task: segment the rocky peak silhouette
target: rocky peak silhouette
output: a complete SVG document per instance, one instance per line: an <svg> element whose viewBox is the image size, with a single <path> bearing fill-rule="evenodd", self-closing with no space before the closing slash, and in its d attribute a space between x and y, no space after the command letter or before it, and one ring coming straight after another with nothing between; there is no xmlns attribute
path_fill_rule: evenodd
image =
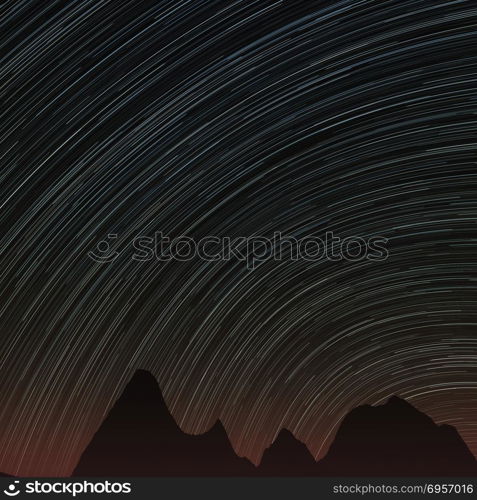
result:
<svg viewBox="0 0 477 500"><path fill-rule="evenodd" d="M87 447L73 473L74 476L167 476L208 475L219 476L252 475L256 468L247 460L236 455L231 445L224 427L218 420L209 431L199 435L193 435L183 432L172 417L156 380L150 373L144 370L137 370Z"/></svg>
<svg viewBox="0 0 477 500"><path fill-rule="evenodd" d="M477 473L476 460L454 427L447 425L439 426L428 416L418 410L408 402L396 396L392 396L385 404L377 406L364 405L351 410L344 418L325 458L319 463L321 475L410 476L459 476Z"/></svg>
<svg viewBox="0 0 477 500"><path fill-rule="evenodd" d="M316 462L306 445L300 441L287 429L282 429L278 434L273 442L264 452L257 471L260 476L313 476L317 475Z"/></svg>

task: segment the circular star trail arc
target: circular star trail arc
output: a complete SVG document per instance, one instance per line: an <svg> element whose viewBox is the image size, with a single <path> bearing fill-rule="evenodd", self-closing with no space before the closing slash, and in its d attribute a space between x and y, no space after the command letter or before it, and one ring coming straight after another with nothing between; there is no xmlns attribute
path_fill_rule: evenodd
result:
<svg viewBox="0 0 477 500"><path fill-rule="evenodd" d="M10 0L0 6L1 163L0 368L0 471L23 475L69 475L84 447L135 368L147 368L157 376L171 410L184 431L203 432L220 416L238 453L256 461L281 427L290 428L318 458L324 454L342 417L355 405L381 402L394 393L402 396L438 421L454 424L473 451L477 452L476 216L477 212L476 129L476 4L471 1L374 0L306 1L237 0L171 1L94 0L60 1ZM275 231L298 238L333 231L337 236L388 237L389 258L383 262L267 261L250 273L241 261L135 262L126 249L134 235L153 235L156 230L172 236L272 236ZM86 254L107 234L116 234L120 257L111 264L98 264Z"/></svg>

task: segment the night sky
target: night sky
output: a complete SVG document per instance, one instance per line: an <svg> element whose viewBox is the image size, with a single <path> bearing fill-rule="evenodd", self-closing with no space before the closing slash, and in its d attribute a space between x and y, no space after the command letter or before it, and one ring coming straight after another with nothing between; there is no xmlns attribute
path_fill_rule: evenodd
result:
<svg viewBox="0 0 477 500"><path fill-rule="evenodd" d="M356 405L381 403L396 393L440 423L452 423L477 455L477 174L476 163L477 3L473 1L375 0L162 0L8 0L0 5L0 233L0 471L22 475L67 475L116 398L137 368L149 369L157 378L172 413L185 432L204 432L220 416L236 451L256 462L281 428L289 428L318 458L324 455L343 416ZM251 272L241 261L137 261L131 258L131 240L137 235L153 235L157 230L172 236L272 236L276 230L293 237L335 235L388 238L389 258L383 261L267 260ZM87 253L109 234L118 234L113 244L120 256L111 263L94 262Z"/></svg>

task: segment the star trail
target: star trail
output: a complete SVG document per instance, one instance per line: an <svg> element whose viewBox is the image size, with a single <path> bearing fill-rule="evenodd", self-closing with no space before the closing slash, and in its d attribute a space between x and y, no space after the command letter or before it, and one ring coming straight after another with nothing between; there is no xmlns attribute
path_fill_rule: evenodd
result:
<svg viewBox="0 0 477 500"><path fill-rule="evenodd" d="M356 405L381 403L396 393L439 422L453 424L477 455L477 173L476 164L477 3L470 0L282 0L8 0L0 4L0 157L0 331L0 472L22 475L69 475L90 438L137 367L148 369L157 377L171 411L182 429L193 434L206 431L220 416L237 453L256 462L281 428L290 429L319 459L325 453L343 416ZM237 261L136 262L127 245L138 234L153 236L156 230L174 236L204 237L273 236L275 231L297 238L333 233L341 237L387 237L389 257L384 261L268 260L252 271ZM110 234L117 234L112 246L120 255L111 263L94 262L87 254Z"/></svg>

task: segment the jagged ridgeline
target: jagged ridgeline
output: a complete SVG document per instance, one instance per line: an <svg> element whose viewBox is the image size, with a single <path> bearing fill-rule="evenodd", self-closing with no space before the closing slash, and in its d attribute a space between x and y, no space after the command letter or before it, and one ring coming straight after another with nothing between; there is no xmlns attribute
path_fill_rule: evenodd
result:
<svg viewBox="0 0 477 500"><path fill-rule="evenodd" d="M302 476L469 476L477 474L476 460L454 427L447 425L436 425L431 418L420 412L404 400L394 396L383 406L362 406L353 410L344 418L327 455L320 461L316 462L305 445L295 438L291 432L283 429L269 448L265 450L260 464L256 466L246 459L236 456L225 430L220 421L204 434L192 435L183 432L170 414L156 379L147 371L139 370L134 375L83 453L73 475L82 476Z"/></svg>

